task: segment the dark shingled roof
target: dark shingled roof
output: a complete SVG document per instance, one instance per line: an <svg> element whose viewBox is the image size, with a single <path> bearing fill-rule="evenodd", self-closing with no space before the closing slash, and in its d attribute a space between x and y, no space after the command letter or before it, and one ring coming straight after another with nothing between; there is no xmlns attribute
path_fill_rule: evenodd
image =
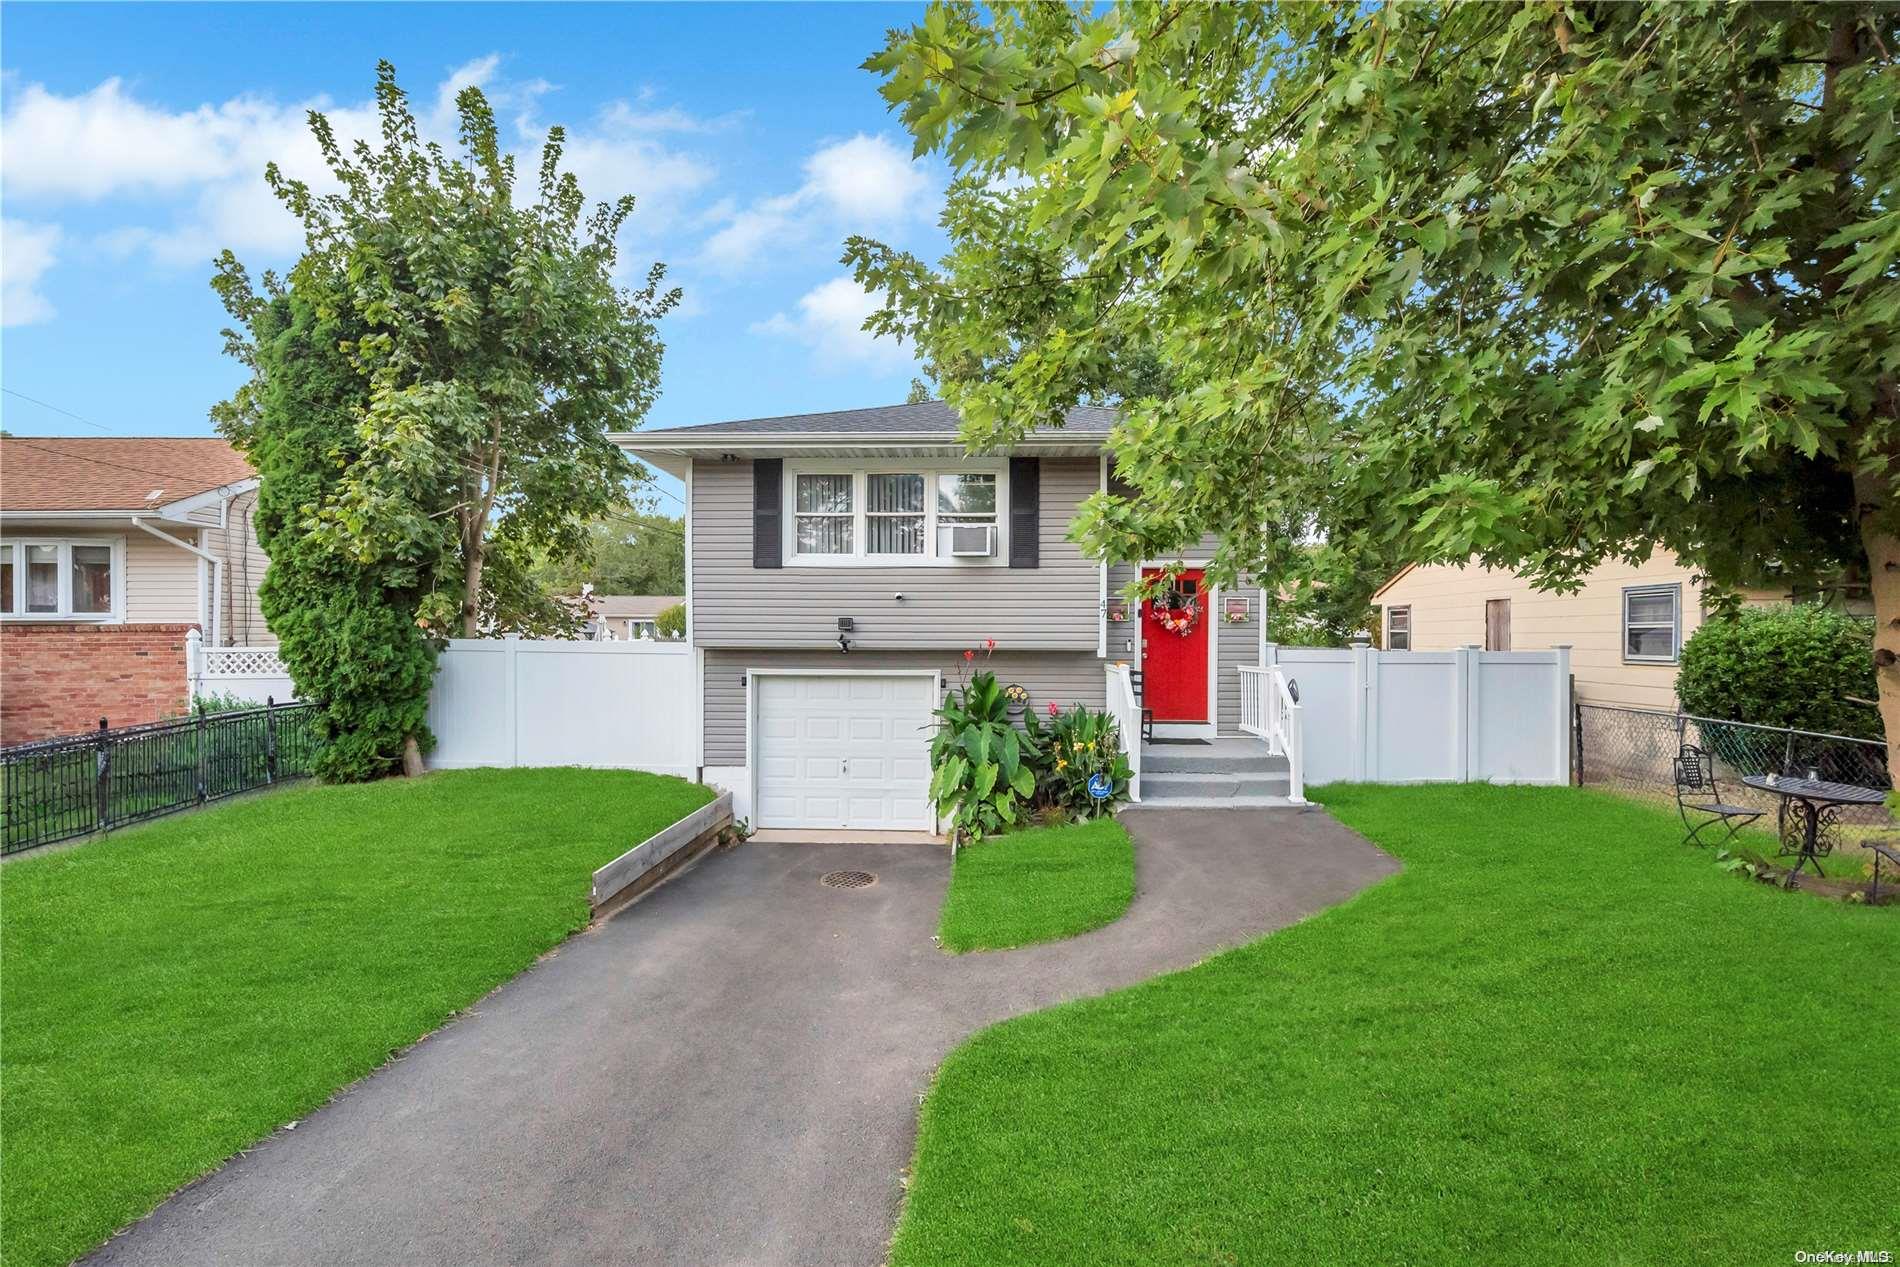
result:
<svg viewBox="0 0 1900 1267"><path fill-rule="evenodd" d="M939 434L954 438L961 424L956 413L942 401L929 402L723 422L641 431L642 438L657 439L672 435L774 435L829 434L875 436L883 434ZM1059 434L1064 431L1090 436L1106 435L1118 418L1116 409L1079 405L1068 412L1064 429L1042 428L1040 434Z"/></svg>

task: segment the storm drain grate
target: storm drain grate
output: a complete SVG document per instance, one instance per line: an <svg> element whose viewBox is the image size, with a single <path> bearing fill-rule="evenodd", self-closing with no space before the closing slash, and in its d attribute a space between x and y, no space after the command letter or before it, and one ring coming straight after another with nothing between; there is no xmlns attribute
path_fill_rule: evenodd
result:
<svg viewBox="0 0 1900 1267"><path fill-rule="evenodd" d="M825 874L820 882L827 887L843 889L856 889L865 887L874 883L876 879L874 874L859 870L842 870Z"/></svg>

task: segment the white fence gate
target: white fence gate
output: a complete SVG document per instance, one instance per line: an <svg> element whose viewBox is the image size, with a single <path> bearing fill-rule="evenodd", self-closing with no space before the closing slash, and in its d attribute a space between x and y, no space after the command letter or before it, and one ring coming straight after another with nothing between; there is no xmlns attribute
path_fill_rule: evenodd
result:
<svg viewBox="0 0 1900 1267"><path fill-rule="evenodd" d="M691 778L696 774L699 710L695 656L687 644L652 641L589 642L505 639L452 639L440 656L427 719L438 743L428 762L438 768L570 765L636 769Z"/></svg>
<svg viewBox="0 0 1900 1267"><path fill-rule="evenodd" d="M1446 652L1378 651L1364 645L1342 650L1268 645L1267 665L1279 667L1298 692L1303 722L1304 780L1307 786L1345 780L1390 783L1465 781L1560 784L1570 781L1569 647L1519 652L1490 652L1471 647Z"/></svg>
<svg viewBox="0 0 1900 1267"><path fill-rule="evenodd" d="M206 646L198 629L187 632L187 688L191 697L219 695L235 696L261 705L269 701L281 704L296 699L295 688L287 669L274 647Z"/></svg>

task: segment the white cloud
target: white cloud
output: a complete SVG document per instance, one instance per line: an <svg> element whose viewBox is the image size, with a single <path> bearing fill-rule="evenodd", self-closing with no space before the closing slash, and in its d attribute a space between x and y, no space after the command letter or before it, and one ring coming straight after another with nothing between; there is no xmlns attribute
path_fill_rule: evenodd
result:
<svg viewBox="0 0 1900 1267"><path fill-rule="evenodd" d="M819 148L804 164L805 183L792 193L765 198L730 214L723 227L707 239L703 261L715 271L729 274L741 271L771 251L802 243L824 227L843 234L896 226L928 210L932 185L926 169L885 137L860 134Z"/></svg>
<svg viewBox="0 0 1900 1267"><path fill-rule="evenodd" d="M704 248L705 261L717 271L730 273L742 270L770 246L802 235L799 214L804 204L800 196L795 194L766 200L732 214L725 226L708 238Z"/></svg>
<svg viewBox="0 0 1900 1267"><path fill-rule="evenodd" d="M0 218L0 326L19 326L46 320L53 316L52 304L37 289L38 282L56 260L62 233L57 225L32 223L11 218Z"/></svg>
<svg viewBox="0 0 1900 1267"><path fill-rule="evenodd" d="M861 134L818 150L806 163L807 187L841 218L872 223L889 223L904 219L916 209L927 192L928 183L924 170L886 137Z"/></svg>
<svg viewBox="0 0 1900 1267"><path fill-rule="evenodd" d="M822 363L835 368L855 363L893 369L914 363L914 355L894 339L876 337L862 328L864 322L883 302L877 294L863 290L854 279L842 275L820 285L798 299L796 316L780 312L752 326L752 332L793 339L812 348Z"/></svg>
<svg viewBox="0 0 1900 1267"><path fill-rule="evenodd" d="M0 163L7 199L43 207L118 199L134 203L141 220L99 235L100 248L125 257L140 252L166 267L203 265L225 246L266 263L283 263L303 245L302 228L272 195L262 176L268 162L321 192L335 189L307 123L308 110L326 113L346 153L355 139L376 139L379 127L373 101L339 106L324 98L287 104L249 95L176 112L138 99L115 77L84 93L64 97L34 83L11 93L0 126ZM637 231L652 233L682 214L685 200L711 180L713 168L699 157L670 148L658 138L692 130L692 119L682 112L615 103L584 127L570 129L564 164L597 202L632 192L640 198ZM552 87L542 80L509 81L501 76L502 57L491 54L452 69L432 93L420 94L416 107L423 135L456 150L454 96L467 86L481 87L501 118L505 141L516 154L521 195L530 199L546 129L535 118L537 104Z"/></svg>

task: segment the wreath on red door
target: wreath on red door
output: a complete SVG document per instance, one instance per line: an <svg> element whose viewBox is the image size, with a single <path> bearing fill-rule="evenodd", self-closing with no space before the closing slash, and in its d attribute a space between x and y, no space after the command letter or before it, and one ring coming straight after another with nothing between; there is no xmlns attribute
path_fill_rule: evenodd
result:
<svg viewBox="0 0 1900 1267"><path fill-rule="evenodd" d="M1197 596L1170 589L1157 596L1151 605L1151 611L1154 618L1164 629L1181 637L1189 636L1201 616L1201 608Z"/></svg>

